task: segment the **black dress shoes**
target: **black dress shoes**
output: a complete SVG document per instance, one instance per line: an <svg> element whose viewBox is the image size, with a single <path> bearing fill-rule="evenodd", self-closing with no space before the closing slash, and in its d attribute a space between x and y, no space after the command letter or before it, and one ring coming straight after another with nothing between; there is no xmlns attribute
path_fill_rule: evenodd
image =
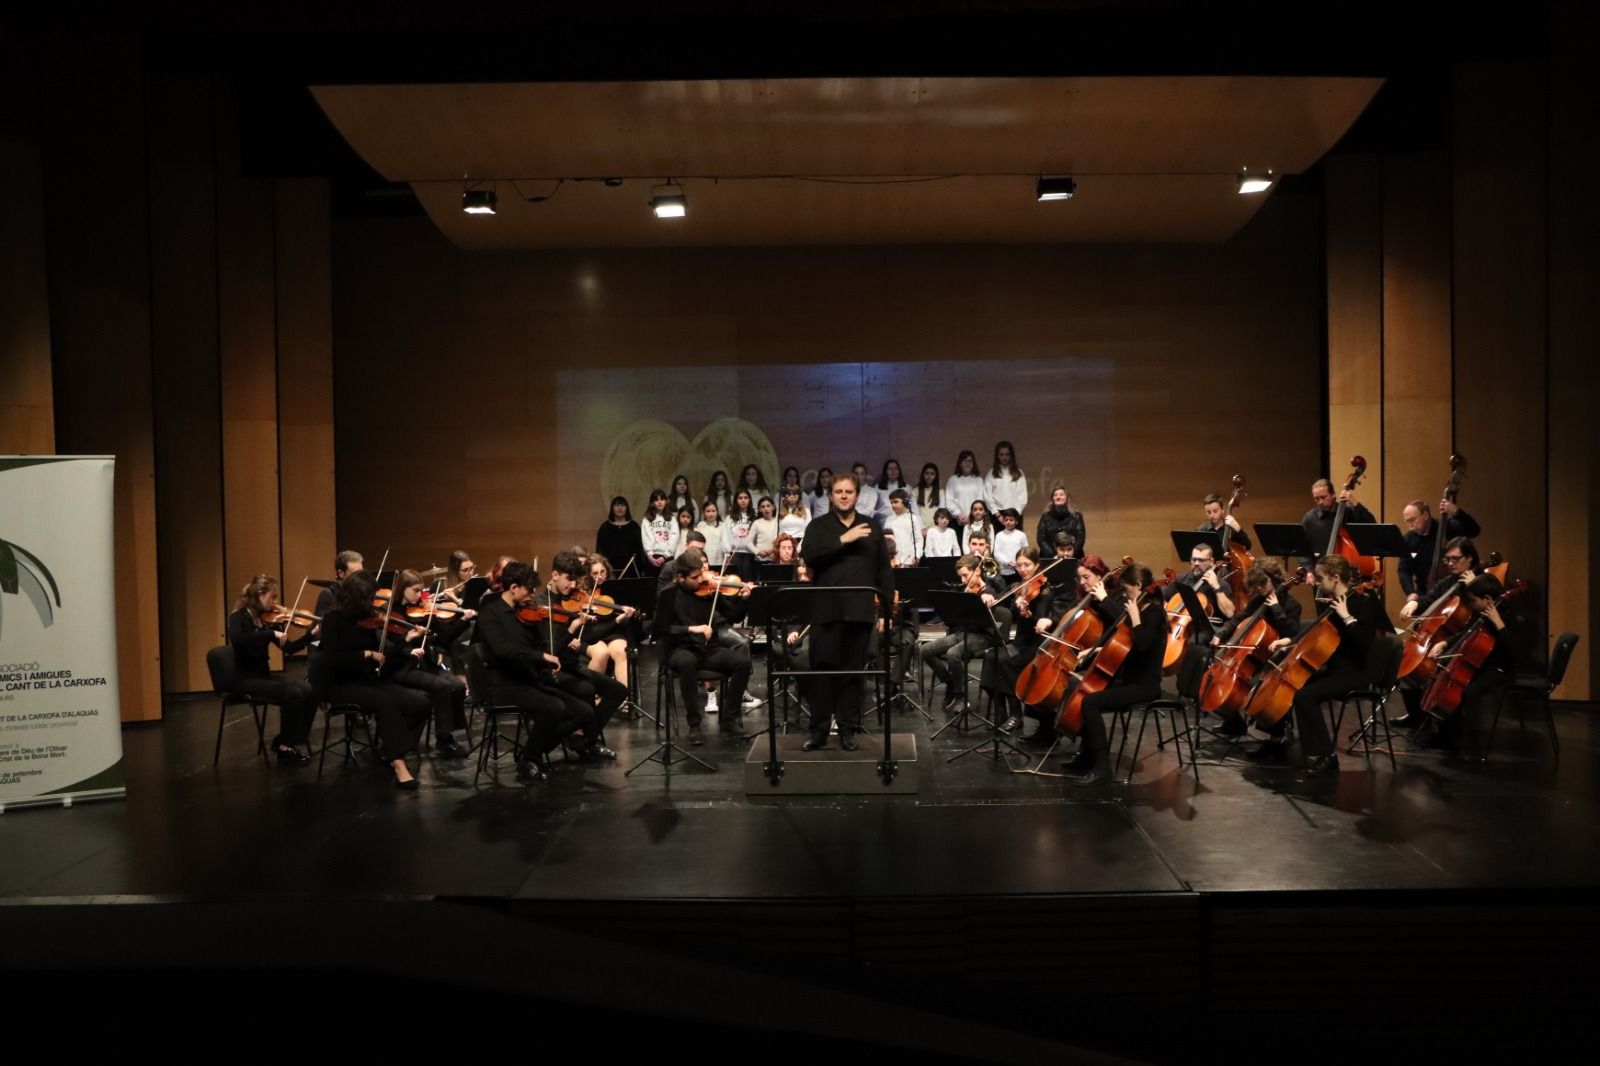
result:
<svg viewBox="0 0 1600 1066"><path fill-rule="evenodd" d="M516 776L519 782L530 784L546 781L548 775L534 762L529 761L517 763Z"/></svg>
<svg viewBox="0 0 1600 1066"><path fill-rule="evenodd" d="M702 746L704 743L704 737L701 725L698 722L689 724L688 731L689 742L691 746Z"/></svg>
<svg viewBox="0 0 1600 1066"><path fill-rule="evenodd" d="M436 747L436 754L441 757L452 759L465 759L469 754L466 748L451 738Z"/></svg>
<svg viewBox="0 0 1600 1066"><path fill-rule="evenodd" d="M286 746L279 746L273 750L280 766L303 766L309 764L312 760L310 755L302 752L297 748Z"/></svg>
<svg viewBox="0 0 1600 1066"><path fill-rule="evenodd" d="M807 752L824 749L827 745L826 739L809 738L802 744L802 750Z"/></svg>
<svg viewBox="0 0 1600 1066"><path fill-rule="evenodd" d="M1110 780L1110 772L1108 768L1102 765L1095 765L1081 773L1069 775L1068 779L1075 787L1090 787L1104 783Z"/></svg>
<svg viewBox="0 0 1600 1066"><path fill-rule="evenodd" d="M1286 764L1288 760L1288 751L1287 744L1281 741L1270 740L1260 744L1253 750L1247 753L1246 758L1253 762L1265 764Z"/></svg>
<svg viewBox="0 0 1600 1066"><path fill-rule="evenodd" d="M1009 716L999 725L999 731L1003 733L1010 734L1017 730L1021 726L1022 722L1020 718L1016 716Z"/></svg>
<svg viewBox="0 0 1600 1066"><path fill-rule="evenodd" d="M1222 723L1216 727L1216 733L1223 736L1231 737L1244 736L1248 731L1248 724L1241 715L1233 715L1223 719Z"/></svg>
<svg viewBox="0 0 1600 1066"><path fill-rule="evenodd" d="M840 749L846 751L853 751L857 749L857 744L853 736L849 735L841 735L839 741Z"/></svg>
<svg viewBox="0 0 1600 1066"><path fill-rule="evenodd" d="M1306 768L1306 776L1324 776L1338 772L1338 762L1337 755L1315 756L1308 760Z"/></svg>
<svg viewBox="0 0 1600 1066"><path fill-rule="evenodd" d="M1021 740L1023 746L1031 748L1046 749L1054 745L1058 738L1053 728L1042 726Z"/></svg>

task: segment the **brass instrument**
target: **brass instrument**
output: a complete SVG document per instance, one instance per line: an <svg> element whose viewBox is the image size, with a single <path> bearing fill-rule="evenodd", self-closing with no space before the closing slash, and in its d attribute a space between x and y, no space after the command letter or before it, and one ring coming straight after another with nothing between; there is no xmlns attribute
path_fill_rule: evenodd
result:
<svg viewBox="0 0 1600 1066"><path fill-rule="evenodd" d="M998 576L1000 569L1000 565L993 555L984 555L981 560L979 566L980 573L986 578L992 578Z"/></svg>

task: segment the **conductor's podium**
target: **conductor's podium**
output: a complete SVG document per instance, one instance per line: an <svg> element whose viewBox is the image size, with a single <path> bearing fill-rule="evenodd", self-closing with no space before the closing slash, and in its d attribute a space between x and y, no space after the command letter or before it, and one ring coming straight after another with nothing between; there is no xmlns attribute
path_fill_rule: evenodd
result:
<svg viewBox="0 0 1600 1066"><path fill-rule="evenodd" d="M882 734L858 734L856 751L840 750L837 737L830 737L827 748L809 752L801 750L807 735L797 732L777 736L777 756L783 770L775 783L768 778L767 766L771 753L768 736L755 739L745 759L745 789L748 796L843 794L915 794L920 786L917 742L914 734L892 734L891 747L896 772L887 783L879 770L883 759Z"/></svg>

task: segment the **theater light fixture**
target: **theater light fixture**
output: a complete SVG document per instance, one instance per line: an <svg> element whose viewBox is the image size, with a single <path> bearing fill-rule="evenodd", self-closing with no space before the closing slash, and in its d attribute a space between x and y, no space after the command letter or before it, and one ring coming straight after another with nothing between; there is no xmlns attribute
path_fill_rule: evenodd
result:
<svg viewBox="0 0 1600 1066"><path fill-rule="evenodd" d="M1238 175L1238 193L1243 194L1251 194L1266 191L1275 181L1271 170L1264 173L1255 173L1243 172Z"/></svg>
<svg viewBox="0 0 1600 1066"><path fill-rule="evenodd" d="M1055 201L1061 201L1071 199L1076 192L1076 184L1073 178L1068 176L1052 177L1040 176L1037 181L1036 188L1036 197L1038 202Z"/></svg>
<svg viewBox="0 0 1600 1066"><path fill-rule="evenodd" d="M497 199L494 190L475 189L464 190L462 197L462 209L466 214L483 215L494 215Z"/></svg>
<svg viewBox="0 0 1600 1066"><path fill-rule="evenodd" d="M687 198L682 186L670 181L664 184L653 187L650 202L651 209L658 219L685 217L687 210Z"/></svg>

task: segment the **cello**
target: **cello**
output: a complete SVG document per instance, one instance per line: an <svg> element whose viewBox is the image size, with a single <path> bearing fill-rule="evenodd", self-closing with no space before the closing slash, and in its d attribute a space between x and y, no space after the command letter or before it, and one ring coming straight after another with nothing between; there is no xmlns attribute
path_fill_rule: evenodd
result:
<svg viewBox="0 0 1600 1066"><path fill-rule="evenodd" d="M1460 594L1466 583L1466 579L1459 579L1413 620L1402 638L1404 647L1398 678L1413 677L1422 682L1431 681L1436 671L1436 660L1429 654L1435 645L1452 639L1470 622L1470 612L1462 601ZM1497 551L1489 556L1490 566L1482 572L1492 574L1503 583L1506 570Z"/></svg>
<svg viewBox="0 0 1600 1066"><path fill-rule="evenodd" d="M1330 659L1340 645L1340 635L1331 610L1325 612L1294 643L1279 662L1270 664L1240 712L1252 719L1259 728L1267 729L1277 724L1290 710L1299 691Z"/></svg>
<svg viewBox="0 0 1600 1066"><path fill-rule="evenodd" d="M1226 716L1241 713L1251 693L1251 685L1262 665L1269 657L1269 645L1280 635L1265 617L1268 607L1267 597L1263 595L1261 605L1237 626L1230 643L1222 647L1218 656L1208 667L1200 685L1198 701L1202 711ZM1289 588L1304 580L1306 570L1300 566L1293 574L1274 584L1276 595L1281 598Z"/></svg>
<svg viewBox="0 0 1600 1066"><path fill-rule="evenodd" d="M1340 554L1347 559L1355 572L1366 582L1381 583L1382 565L1380 558L1360 554L1345 526L1346 500L1340 499L1335 514L1332 533L1324 555ZM1352 471L1343 486L1343 493L1353 492L1365 474L1367 466L1366 460L1358 455L1351 459Z"/></svg>
<svg viewBox="0 0 1600 1066"><path fill-rule="evenodd" d="M1472 619L1448 651L1438 656L1441 666L1424 692L1421 703L1423 711L1439 718L1447 718L1460 710L1465 690L1494 649L1497 638L1486 626L1486 613L1480 613ZM1498 608L1523 592L1526 586L1524 582L1517 581L1497 598L1494 605Z"/></svg>
<svg viewBox="0 0 1600 1066"><path fill-rule="evenodd" d="M1084 656L1084 670L1062 704L1056 722L1056 732L1066 735L1078 735L1083 725L1084 702L1089 696L1108 687L1121 669L1133 647L1134 635L1124 607L1123 615L1106 632L1099 644ZM1141 614L1145 609L1154 610L1155 601L1147 587L1138 592Z"/></svg>
<svg viewBox="0 0 1600 1066"><path fill-rule="evenodd" d="M1033 660L1020 672L1014 691L1016 698L1025 705L1037 705L1057 702L1065 695L1067 687L1083 653L1097 645L1104 635L1104 625L1095 611L1087 609L1093 597L1086 592L1044 639ZM1121 566L1107 574L1105 579L1115 579L1134 559L1126 555Z"/></svg>
<svg viewBox="0 0 1600 1066"><path fill-rule="evenodd" d="M1170 674L1176 672L1184 650L1191 638L1190 631L1195 620L1186 609L1181 594L1174 593L1163 603L1168 619L1168 633L1163 661L1163 673ZM1209 586L1196 586L1195 592L1205 612L1209 617L1212 607ZM1168 568L1164 584L1169 586L1175 583L1174 572Z"/></svg>

